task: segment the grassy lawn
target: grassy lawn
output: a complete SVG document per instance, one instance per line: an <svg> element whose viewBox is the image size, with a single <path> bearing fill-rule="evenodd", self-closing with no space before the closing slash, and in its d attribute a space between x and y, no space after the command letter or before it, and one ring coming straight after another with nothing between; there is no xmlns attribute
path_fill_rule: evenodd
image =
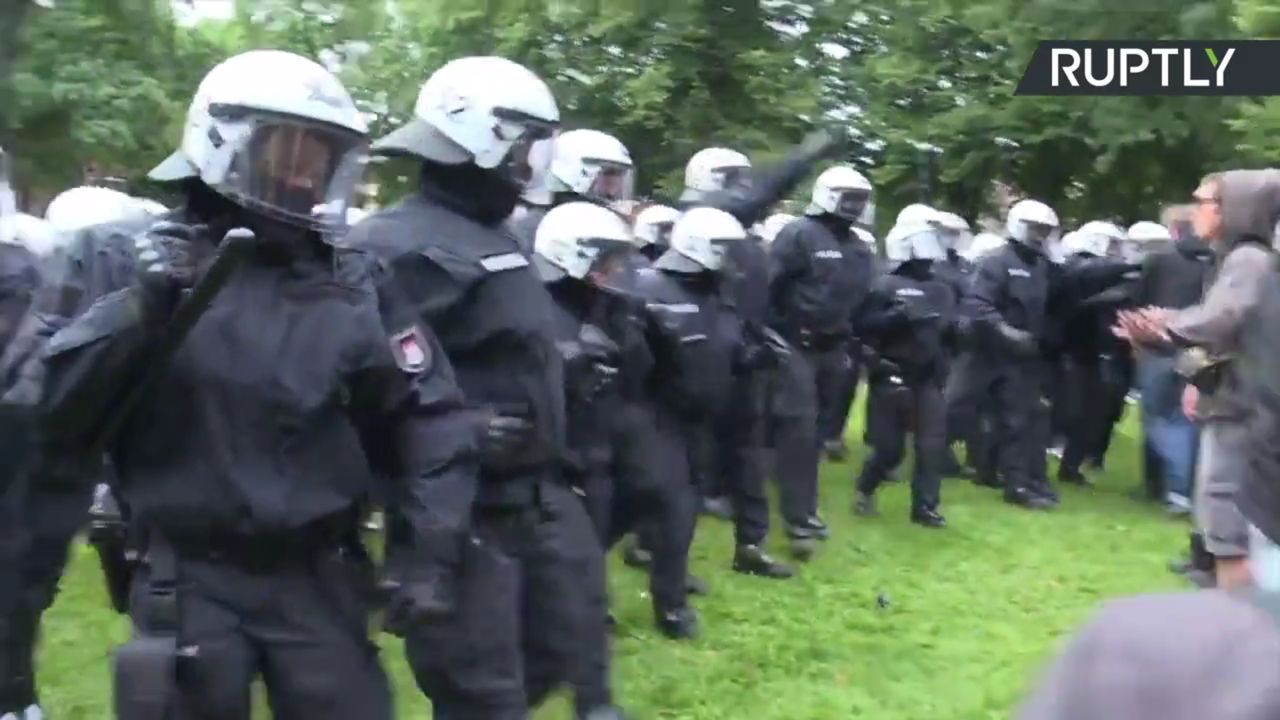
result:
<svg viewBox="0 0 1280 720"><path fill-rule="evenodd" d="M611 590L619 622L615 676L621 702L638 718L793 720L861 718L907 720L1006 718L1048 652L1101 598L1179 586L1164 565L1184 543L1185 526L1128 496L1139 480L1132 418L1113 446L1108 473L1094 490L1062 488L1063 506L1053 513L1029 513L1000 503L997 493L960 480L945 480L942 509L952 527L942 532L925 531L907 522L908 487L900 482L882 490L881 519L865 520L850 515L850 486L861 459L824 466L823 509L834 535L797 579L781 582L737 576L729 570L733 536L729 524L707 519L700 525L692 569L712 584L712 596L696 600L703 617L704 638L692 643L665 642L654 631L641 575L616 563ZM59 600L48 619L41 659L43 700L53 720L110 719L107 652L125 633L124 623L108 609L93 551L78 546ZM401 718L426 718L428 713L394 642L386 642L386 656L395 674ZM555 702L538 713L538 719L571 717L564 702ZM784 549L781 533L775 532L774 549Z"/></svg>

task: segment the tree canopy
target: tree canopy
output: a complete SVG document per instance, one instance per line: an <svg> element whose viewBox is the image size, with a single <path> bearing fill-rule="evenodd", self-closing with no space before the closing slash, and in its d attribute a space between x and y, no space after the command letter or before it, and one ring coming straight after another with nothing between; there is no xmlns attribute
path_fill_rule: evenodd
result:
<svg viewBox="0 0 1280 720"><path fill-rule="evenodd" d="M529 65L553 86L567 127L595 127L615 134L633 150L642 192L669 196L679 190L684 162L699 148L714 144L739 148L763 164L775 159L815 124L843 123L857 140L849 158L876 182L882 231L903 204L924 198L974 219L999 203L992 182L1052 203L1069 222L1108 216L1125 222L1153 216L1161 203L1182 197L1202 174L1230 164L1267 161L1280 150L1280 103L1226 98L1049 98L1012 95L1037 40L1053 38L1224 38L1280 34L1280 12L1270 0L1151 0L1137 5L1094 0L1063 3L1046 0L689 0L680 3L536 2L529 0L398 0L356 3L327 0L237 0L232 20L179 24L169 3L158 0L57 0L52 10L17 1L15 20L0 31L0 54L0 84L12 102L0 102L0 139L16 146L22 185L39 198L79 181L86 165L138 179L178 141L185 108L202 74L228 54L261 46L288 49L320 60L340 75L380 135L406 119L422 80L453 56L496 53ZM374 174L392 190L402 176L394 166L378 166Z"/></svg>

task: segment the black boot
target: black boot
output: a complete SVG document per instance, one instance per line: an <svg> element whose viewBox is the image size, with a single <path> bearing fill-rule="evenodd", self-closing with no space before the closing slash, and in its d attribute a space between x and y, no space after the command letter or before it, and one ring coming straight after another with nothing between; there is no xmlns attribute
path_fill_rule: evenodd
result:
<svg viewBox="0 0 1280 720"><path fill-rule="evenodd" d="M854 507L854 513L860 516L867 517L879 517L879 513L876 507L875 496L858 491L855 496Z"/></svg>
<svg viewBox="0 0 1280 720"><path fill-rule="evenodd" d="M836 462L844 462L848 456L848 451L843 439L834 439L823 442L823 450L829 460Z"/></svg>
<svg viewBox="0 0 1280 720"><path fill-rule="evenodd" d="M1034 493L1026 488L1019 487L1015 488L1006 488L1004 495L1004 502L1032 510L1046 510L1050 509L1054 506L1052 502L1046 498Z"/></svg>
<svg viewBox="0 0 1280 720"><path fill-rule="evenodd" d="M678 609L661 613L656 618L657 627L664 635L671 639L692 639L697 637L699 633L698 613L690 607L684 607Z"/></svg>
<svg viewBox="0 0 1280 720"><path fill-rule="evenodd" d="M829 528L819 515L815 514L805 519L804 523L800 527L808 531L814 539L822 541L829 539L830 535Z"/></svg>
<svg viewBox="0 0 1280 720"><path fill-rule="evenodd" d="M1057 480L1061 483L1071 484L1086 487L1093 487L1094 483L1077 469L1064 467L1060 467Z"/></svg>
<svg viewBox="0 0 1280 720"><path fill-rule="evenodd" d="M757 545L737 545L732 566L734 571L741 573L774 579L786 579L794 576L793 568L772 558Z"/></svg>
<svg viewBox="0 0 1280 720"><path fill-rule="evenodd" d="M652 561L652 556L650 552L640 546L638 542L633 542L625 548L623 555L624 564L630 567L640 569L648 569Z"/></svg>
<svg viewBox="0 0 1280 720"><path fill-rule="evenodd" d="M945 518L938 513L935 509L927 508L916 508L911 513L911 522L928 528L941 529L946 527L946 523Z"/></svg>

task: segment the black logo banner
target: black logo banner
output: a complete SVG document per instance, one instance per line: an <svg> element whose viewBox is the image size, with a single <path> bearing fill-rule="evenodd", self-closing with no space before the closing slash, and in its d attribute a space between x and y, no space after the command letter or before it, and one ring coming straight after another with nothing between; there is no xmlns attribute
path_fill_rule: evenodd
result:
<svg viewBox="0 0 1280 720"><path fill-rule="evenodd" d="M1280 95L1280 40L1245 40L1127 41L1123 40L1071 41L1044 40L1040 41L1015 91L1016 95L1049 96L1271 96Z"/></svg>

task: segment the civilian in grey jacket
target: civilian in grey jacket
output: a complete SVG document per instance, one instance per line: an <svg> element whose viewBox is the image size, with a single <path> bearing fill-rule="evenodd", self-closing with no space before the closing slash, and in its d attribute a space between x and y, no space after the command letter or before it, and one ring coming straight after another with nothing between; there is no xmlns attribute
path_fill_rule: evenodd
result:
<svg viewBox="0 0 1280 720"><path fill-rule="evenodd" d="M1235 359L1240 350L1244 319L1257 300L1262 279L1268 274L1272 262L1270 242L1275 221L1268 222L1267 202L1280 188L1280 170L1239 170L1208 178L1196 192L1197 211L1193 219L1197 234L1207 239L1221 259L1216 277L1200 304L1181 310L1149 309L1121 318L1122 331L1137 343L1168 342L1185 349L1187 374L1192 377L1183 405L1202 425L1196 496L1196 523L1204 532L1205 546L1215 558L1218 584L1226 588L1248 583L1248 524L1236 505L1235 493L1248 469L1247 430L1254 406L1243 392Z"/></svg>

